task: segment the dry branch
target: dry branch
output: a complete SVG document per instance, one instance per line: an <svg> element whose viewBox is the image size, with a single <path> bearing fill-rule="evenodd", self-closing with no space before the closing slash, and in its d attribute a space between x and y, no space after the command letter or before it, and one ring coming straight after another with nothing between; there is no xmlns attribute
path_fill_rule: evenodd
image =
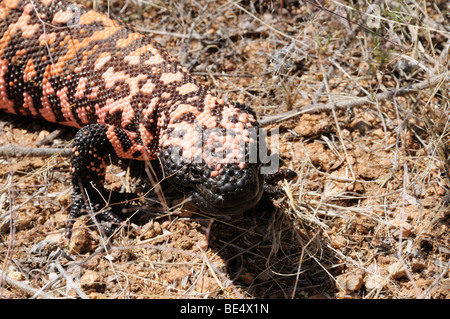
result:
<svg viewBox="0 0 450 319"><path fill-rule="evenodd" d="M37 289L28 285L24 282L15 280L11 278L6 274L4 274L0 269L0 277L1 281L3 281L7 284L17 289L25 292L31 294L36 295L36 297L38 297L46 299L57 299L54 296L44 292L39 289Z"/></svg>
<svg viewBox="0 0 450 319"><path fill-rule="evenodd" d="M0 156L5 156L16 157L25 156L46 157L52 156L57 154L63 157L68 157L72 154L70 149L53 148L35 148L23 147L10 144L12 145L0 146Z"/></svg>
<svg viewBox="0 0 450 319"><path fill-rule="evenodd" d="M310 104L302 108L265 118L259 121L261 126L265 126L299 116L303 114L325 112L333 110L339 110L349 108L358 107L383 101L398 96L402 96L439 85L439 84L450 80L449 74L447 71L446 73L438 75L427 80L400 88L391 89L381 93L376 94L372 99L366 98L362 98L357 100L353 99L342 100L335 103L325 104Z"/></svg>

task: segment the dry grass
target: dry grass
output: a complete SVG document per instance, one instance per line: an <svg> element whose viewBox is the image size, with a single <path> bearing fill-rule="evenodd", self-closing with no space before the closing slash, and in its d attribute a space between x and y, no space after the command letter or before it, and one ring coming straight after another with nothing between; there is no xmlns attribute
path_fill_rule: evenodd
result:
<svg viewBox="0 0 450 319"><path fill-rule="evenodd" d="M449 298L450 237L449 232L450 109L448 84L450 35L450 8L447 1L374 1L371 5L364 1L312 1L315 5L301 1L110 1L110 15L127 21L152 34L196 76L224 98L252 106L267 128L280 127L280 157L286 166L298 172L298 179L283 183L287 196L275 199L276 213L264 213L264 206L238 220L216 220L211 224L208 217L179 215L179 208L153 218L138 230L120 232L106 245L94 232L81 229L72 242L42 243L59 234L67 217L69 184L67 159L56 156L49 159L0 156L1 270L11 275L0 291L3 297L12 298L36 296L108 298L158 297L175 298L441 298ZM42 123L20 124L18 118L6 116L0 127L0 146L10 143L30 146L42 138L38 133L55 127ZM128 179L114 168L109 174L111 186L120 188ZM98 9L107 12L107 2L96 2ZM67 131L63 143L68 146L72 131Z"/></svg>

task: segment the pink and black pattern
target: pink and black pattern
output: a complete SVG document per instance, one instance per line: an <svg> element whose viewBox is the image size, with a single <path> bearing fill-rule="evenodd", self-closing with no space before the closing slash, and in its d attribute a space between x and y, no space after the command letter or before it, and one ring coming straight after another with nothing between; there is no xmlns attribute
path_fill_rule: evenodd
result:
<svg viewBox="0 0 450 319"><path fill-rule="evenodd" d="M212 214L232 214L241 212L254 207L262 196L264 179L260 172L261 162L251 154L257 147L258 124L255 115L250 109L224 102L190 76L187 70L150 38L127 25L109 18L102 14L62 0L2 0L0 4L0 108L10 113L41 118L80 129L75 138L71 166L73 188L71 218L77 217L85 209L87 197L94 212L105 205L102 196L108 193L103 187L106 166L105 159L110 154L123 158L141 160L160 159L164 172L174 186L185 193L202 211Z"/></svg>

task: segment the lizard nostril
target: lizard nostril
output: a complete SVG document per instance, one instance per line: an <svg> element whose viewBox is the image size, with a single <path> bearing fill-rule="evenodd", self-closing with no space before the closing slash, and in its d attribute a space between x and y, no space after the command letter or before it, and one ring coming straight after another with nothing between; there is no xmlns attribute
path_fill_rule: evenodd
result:
<svg viewBox="0 0 450 319"><path fill-rule="evenodd" d="M197 167L193 166L194 167L190 167L189 172L190 176L193 181L200 182L202 180L202 176L203 172Z"/></svg>

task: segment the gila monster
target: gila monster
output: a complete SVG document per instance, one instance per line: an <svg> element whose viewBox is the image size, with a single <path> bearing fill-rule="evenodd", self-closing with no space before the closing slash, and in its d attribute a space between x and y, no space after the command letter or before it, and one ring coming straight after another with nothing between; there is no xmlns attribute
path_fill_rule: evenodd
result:
<svg viewBox="0 0 450 319"><path fill-rule="evenodd" d="M251 150L260 147L257 140L259 126L254 112L245 106L226 102L212 94L210 90L191 77L187 70L152 39L126 24L109 18L105 15L62 0L2 0L0 6L0 108L7 112L37 118L79 128L74 140L70 167L73 190L69 224L89 208L99 212L112 193L104 187L106 159L111 154L123 159L147 160L159 159L165 175L174 187L188 196L201 211L214 215L234 214L250 209L257 204L263 193L264 176L260 173L261 160L251 154ZM117 222L121 220L110 213L105 213L105 218Z"/></svg>

